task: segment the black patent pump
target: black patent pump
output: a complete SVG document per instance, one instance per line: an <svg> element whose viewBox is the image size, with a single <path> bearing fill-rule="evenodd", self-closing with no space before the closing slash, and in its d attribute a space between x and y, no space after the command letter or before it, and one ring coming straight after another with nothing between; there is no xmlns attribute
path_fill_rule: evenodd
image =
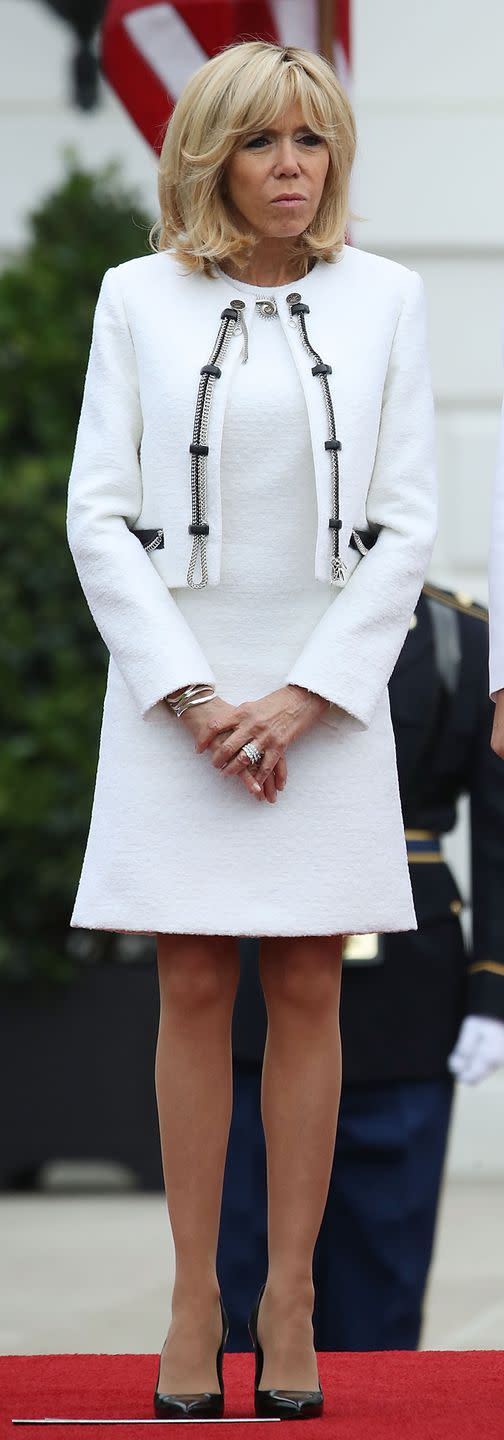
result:
<svg viewBox="0 0 504 1440"><path fill-rule="evenodd" d="M211 1419L223 1418L224 1410L223 1365L223 1354L229 1331L228 1319L220 1296L222 1323L222 1337L216 1359L219 1393L206 1392L194 1394L183 1394L161 1393L158 1388L161 1361L159 1366L157 1383L154 1395L154 1414L157 1419L176 1419L180 1420Z"/></svg>
<svg viewBox="0 0 504 1440"><path fill-rule="evenodd" d="M255 1354L255 1383L254 1394L255 1414L257 1418L270 1418L275 1417L287 1420L316 1418L322 1414L324 1397L320 1388L316 1391L302 1391L274 1389L262 1391L259 1386L264 1364L264 1355L257 1334L258 1315L260 1303L265 1287L265 1282L261 1289L255 1306L249 1318L248 1326Z"/></svg>

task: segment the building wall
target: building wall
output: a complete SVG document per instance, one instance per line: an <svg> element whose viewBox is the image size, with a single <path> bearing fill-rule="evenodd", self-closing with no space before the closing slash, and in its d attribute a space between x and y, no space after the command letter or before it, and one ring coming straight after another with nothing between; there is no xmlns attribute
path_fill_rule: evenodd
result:
<svg viewBox="0 0 504 1440"><path fill-rule="evenodd" d="M421 6L397 0L354 0L353 96L360 134L354 189L354 242L418 269L426 283L436 407L440 494L440 527L430 577L485 601L490 499L503 382L500 341L504 301L504 187L501 180L504 145L504 95L502 77L504 10L501 0L480 0L476 9L470 0L425 0ZM102 85L102 106L90 115L79 112L68 104L68 66L73 40L65 24L34 0L0 0L0 149L5 158L0 226L0 258L24 243L27 213L62 176L64 150L70 146L90 168L116 158L152 214L157 213L155 159L106 85ZM450 1163L456 1171L504 1169L498 1128L504 1091L504 1074L489 1080L475 1095L459 1094ZM466 822L464 806L461 821L447 848L468 895Z"/></svg>
<svg viewBox="0 0 504 1440"><path fill-rule="evenodd" d="M504 10L499 0L482 0L476 11L469 0L429 0L421 6L405 5L399 0L355 0L355 101L359 121L360 147L356 189L357 208L369 218L356 227L356 240L367 248L390 255L420 271L427 287L433 372L437 408L441 522L432 571L440 580L486 599L486 568L489 528L489 507L502 387L500 339L504 302L504 189L501 180L504 145L504 92L503 88Z"/></svg>

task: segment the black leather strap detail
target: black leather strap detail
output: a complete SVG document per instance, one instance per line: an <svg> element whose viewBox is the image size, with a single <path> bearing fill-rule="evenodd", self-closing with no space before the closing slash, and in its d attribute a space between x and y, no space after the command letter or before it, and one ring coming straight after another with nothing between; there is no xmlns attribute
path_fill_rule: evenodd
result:
<svg viewBox="0 0 504 1440"><path fill-rule="evenodd" d="M368 551L373 548L380 532L379 528L375 529L366 528L368 529L356 530L356 533L359 537L362 543ZM359 548L352 532L349 544L350 548L359 550Z"/></svg>
<svg viewBox="0 0 504 1440"><path fill-rule="evenodd" d="M152 548L160 549L164 549L164 533L161 527L157 527L153 529L133 529L133 534L137 537L144 548L146 548L152 545Z"/></svg>

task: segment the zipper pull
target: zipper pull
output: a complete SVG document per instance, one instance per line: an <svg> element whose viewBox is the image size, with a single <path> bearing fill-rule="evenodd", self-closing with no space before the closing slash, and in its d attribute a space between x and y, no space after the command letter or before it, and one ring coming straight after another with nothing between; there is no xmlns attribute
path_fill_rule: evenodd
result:
<svg viewBox="0 0 504 1440"><path fill-rule="evenodd" d="M238 311L238 322L243 334L243 345L241 355L241 364L246 363L248 359L248 334L243 312L245 308L245 302L240 299L233 299L230 303L231 307Z"/></svg>
<svg viewBox="0 0 504 1440"><path fill-rule="evenodd" d="M339 556L332 558L331 565L331 584L340 583L344 582L347 567L346 566Z"/></svg>

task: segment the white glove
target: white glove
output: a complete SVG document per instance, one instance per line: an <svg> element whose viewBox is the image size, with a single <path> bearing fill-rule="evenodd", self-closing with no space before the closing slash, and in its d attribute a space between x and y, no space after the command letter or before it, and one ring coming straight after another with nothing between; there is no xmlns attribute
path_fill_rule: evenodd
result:
<svg viewBox="0 0 504 1440"><path fill-rule="evenodd" d="M487 1017L469 1015L464 1019L456 1044L447 1061L449 1070L459 1080L465 1083L474 1084L486 1077L491 1071L504 1064L504 1021Z"/></svg>

